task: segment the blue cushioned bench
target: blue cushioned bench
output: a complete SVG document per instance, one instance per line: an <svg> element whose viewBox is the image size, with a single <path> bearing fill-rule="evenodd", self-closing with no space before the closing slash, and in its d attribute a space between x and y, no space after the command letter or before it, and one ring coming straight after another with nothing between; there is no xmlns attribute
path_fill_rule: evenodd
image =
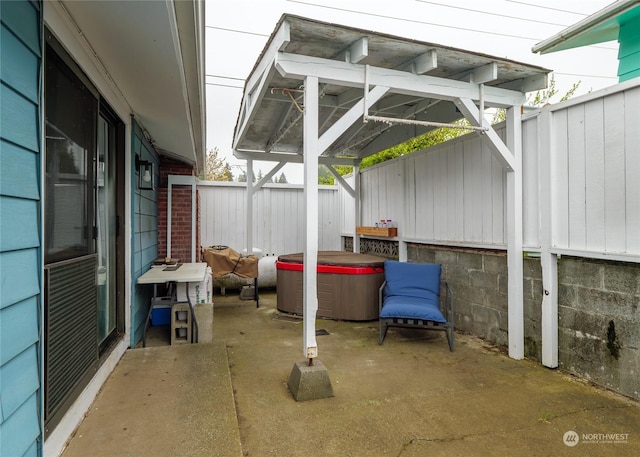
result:
<svg viewBox="0 0 640 457"><path fill-rule="evenodd" d="M454 351L453 295L447 283L441 280L441 265L435 264L407 263L387 260L384 265L385 273L385 281L379 289L379 344L382 345L389 327L395 327L418 328L428 330L437 330L446 332L448 342L450 350ZM444 297L441 304L441 286L444 291Z"/></svg>

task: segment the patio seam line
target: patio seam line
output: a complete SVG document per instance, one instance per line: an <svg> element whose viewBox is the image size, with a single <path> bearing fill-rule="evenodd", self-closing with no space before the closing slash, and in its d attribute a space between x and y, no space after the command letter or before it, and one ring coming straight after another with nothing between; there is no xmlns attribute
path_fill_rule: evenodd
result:
<svg viewBox="0 0 640 457"><path fill-rule="evenodd" d="M478 437L494 435L501 435L515 433L519 433L523 431L534 427L541 423L551 424L553 420L570 416L576 414L583 413L587 413L599 410L603 410L607 409L612 410L631 407L633 405L622 405L618 406L600 406L589 408L584 408L553 416L548 419L544 419L538 418L534 424L527 425L510 430L492 431L488 431L457 436L458 437L439 437L430 438L416 437L412 438L407 442L403 444L399 453L398 456L399 457L404 453L407 448L418 442L446 443L456 441L463 441L468 438L473 437Z"/></svg>
<svg viewBox="0 0 640 457"><path fill-rule="evenodd" d="M241 431L239 414L238 405L234 383L234 377L229 350L233 347L232 343L229 343L227 339L224 339L223 342L225 350L225 355L227 360L227 364L229 379L228 377L231 387L231 391L233 399L234 410L235 416L235 420L238 432L238 436L240 444L241 455L245 456L245 452L242 433Z"/></svg>

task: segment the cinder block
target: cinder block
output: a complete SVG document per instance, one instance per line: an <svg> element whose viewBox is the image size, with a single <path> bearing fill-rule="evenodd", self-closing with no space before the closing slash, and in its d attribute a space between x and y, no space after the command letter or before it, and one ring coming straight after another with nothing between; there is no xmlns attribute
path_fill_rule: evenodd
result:
<svg viewBox="0 0 640 457"><path fill-rule="evenodd" d="M191 323L191 313L189 305L185 303L180 303L172 305L172 315L171 319L172 321L172 325L181 326L186 325Z"/></svg>
<svg viewBox="0 0 640 457"><path fill-rule="evenodd" d="M171 314L171 345L191 343L192 341L192 317L190 308L188 304L181 303L172 305Z"/></svg>
<svg viewBox="0 0 640 457"><path fill-rule="evenodd" d="M171 337L171 345L187 344L191 343L192 339L192 332L190 327L177 327L179 328L174 328Z"/></svg>

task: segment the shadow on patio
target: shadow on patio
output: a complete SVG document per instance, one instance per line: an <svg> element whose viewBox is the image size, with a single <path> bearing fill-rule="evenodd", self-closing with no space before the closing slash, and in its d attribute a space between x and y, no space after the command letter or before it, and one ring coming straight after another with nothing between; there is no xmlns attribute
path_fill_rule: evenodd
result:
<svg viewBox="0 0 640 457"><path fill-rule="evenodd" d="M355 456L388 455L396 456L609 455L640 455L640 406L635 402L586 384L558 371L549 370L529 361L515 361L472 336L456 334L456 352L449 352L445 336L391 328L383 346L377 345L377 322L317 321L317 329L329 333L318 337L319 358L328 369L336 397L300 403L293 400L286 383L294 363L302 358L302 326L299 321L279 319L274 292L261 294L261 307L256 310L254 301L240 301L236 295L215 296L213 342L195 345L150 347L128 351L114 371L63 456L285 456ZM574 448L564 443L563 437L572 430L579 436Z"/></svg>

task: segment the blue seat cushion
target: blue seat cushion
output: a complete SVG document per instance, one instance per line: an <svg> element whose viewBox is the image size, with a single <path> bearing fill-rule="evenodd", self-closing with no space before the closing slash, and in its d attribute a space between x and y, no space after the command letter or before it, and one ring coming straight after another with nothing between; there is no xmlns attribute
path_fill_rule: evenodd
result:
<svg viewBox="0 0 640 457"><path fill-rule="evenodd" d="M441 264L433 264L410 263L386 260L384 265L386 285L384 292L385 296L406 296L426 299L431 300L440 296L440 286Z"/></svg>
<svg viewBox="0 0 640 457"><path fill-rule="evenodd" d="M418 319L442 323L446 323L446 320L441 312L439 302L435 296L429 299L405 296L388 296L384 301L382 309L380 313L380 318L391 318Z"/></svg>

